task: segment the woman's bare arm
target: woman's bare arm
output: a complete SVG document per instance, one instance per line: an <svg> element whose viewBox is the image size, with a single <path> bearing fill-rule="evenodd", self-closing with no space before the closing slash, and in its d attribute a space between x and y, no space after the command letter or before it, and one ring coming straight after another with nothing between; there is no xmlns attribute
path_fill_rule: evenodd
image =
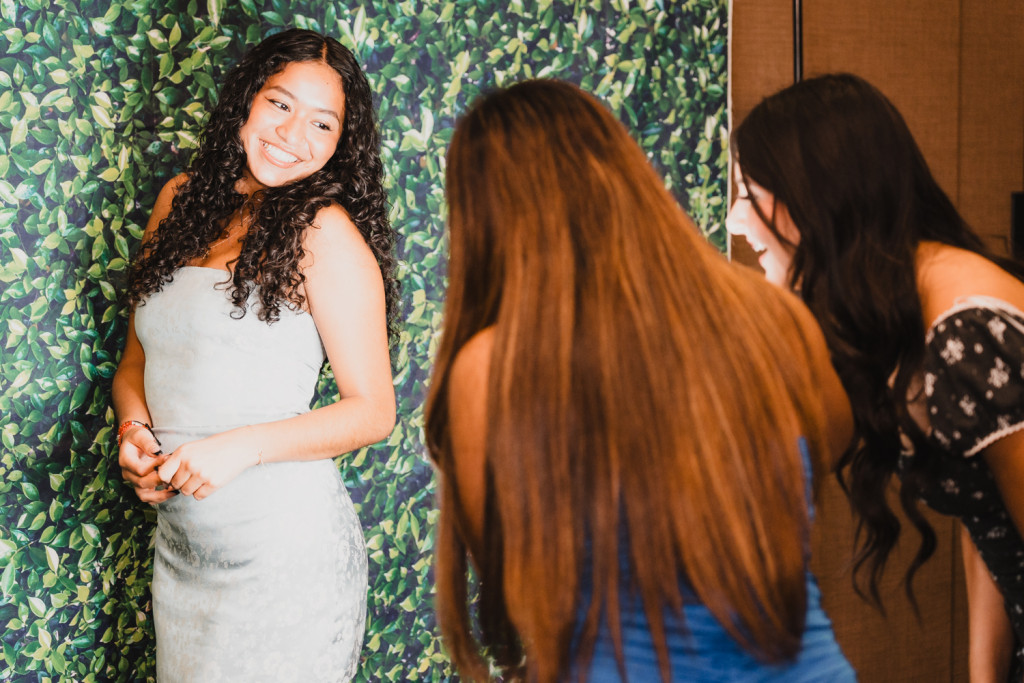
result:
<svg viewBox="0 0 1024 683"><path fill-rule="evenodd" d="M965 528L961 527L961 541L967 592L969 635L969 674L971 683L1003 683L1007 680L1012 659L1014 636L1011 624L1007 615L1003 598Z"/></svg>
<svg viewBox="0 0 1024 683"><path fill-rule="evenodd" d="M321 210L305 238L305 296L336 378L340 396L337 402L295 417L239 428L180 446L159 469L161 478L184 493L202 499L249 467L262 462L327 459L386 438L395 424L395 402L388 346L384 288L380 269L373 254L343 209L334 206Z"/></svg>
<svg viewBox="0 0 1024 683"><path fill-rule="evenodd" d="M124 434L119 450L119 460L123 478L133 486L139 498L145 502L156 503L161 502L174 495L173 491L155 489L161 482L155 470L165 459L153 434L142 426L132 426ZM145 366L145 352L135 332L134 311L129 316L125 344L118 367L113 378L112 397L118 424L131 420L152 424L145 396L144 380ZM143 241L147 241L153 237L161 220L168 215L177 188L186 179L183 174L166 183L159 194L145 230Z"/></svg>

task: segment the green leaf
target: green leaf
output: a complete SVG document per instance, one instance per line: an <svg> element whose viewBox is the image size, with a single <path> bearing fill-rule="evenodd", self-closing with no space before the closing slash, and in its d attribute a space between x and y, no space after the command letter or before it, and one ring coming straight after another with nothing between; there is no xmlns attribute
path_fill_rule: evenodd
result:
<svg viewBox="0 0 1024 683"><path fill-rule="evenodd" d="M127 241L123 235L117 234L114 239L116 251L125 259L129 259L130 255Z"/></svg>
<svg viewBox="0 0 1024 683"><path fill-rule="evenodd" d="M173 55L170 52L162 54L159 61L159 78L165 78L170 75L174 68L175 63Z"/></svg>
<svg viewBox="0 0 1024 683"><path fill-rule="evenodd" d="M219 26L221 6L221 0L207 0L207 10L210 20L214 27Z"/></svg>
<svg viewBox="0 0 1024 683"><path fill-rule="evenodd" d="M13 381L10 386L11 389L16 389L20 387L25 385L31 377L31 370L27 369L22 371L17 375Z"/></svg>
<svg viewBox="0 0 1024 683"><path fill-rule="evenodd" d="M100 536L99 529L93 524L86 523L81 525L82 532L85 539L90 545L97 546L99 545L99 540Z"/></svg>
<svg viewBox="0 0 1024 683"><path fill-rule="evenodd" d="M28 596L27 602L32 613L39 617L44 617L46 614L46 605L42 600L34 596Z"/></svg>
<svg viewBox="0 0 1024 683"><path fill-rule="evenodd" d="M15 580L15 567L13 561L7 565L0 577L0 591L6 596L11 597Z"/></svg>
<svg viewBox="0 0 1024 683"><path fill-rule="evenodd" d="M6 181L0 180L0 200L8 204L14 205L18 204L19 201L17 197L14 193L14 188L8 183Z"/></svg>
<svg viewBox="0 0 1024 683"><path fill-rule="evenodd" d="M193 77L200 86L207 90L214 90L216 86L214 81L211 76L210 76L204 72L198 71L193 72Z"/></svg>
<svg viewBox="0 0 1024 683"><path fill-rule="evenodd" d="M33 484L27 481L21 482L21 488L23 493L28 500L35 501L39 500L39 495L38 488ZM24 372L30 372L28 369Z"/></svg>
<svg viewBox="0 0 1024 683"><path fill-rule="evenodd" d="M181 130L183 131L177 131L177 136L179 144L183 149L192 149L198 147L198 140L196 136L189 131Z"/></svg>
<svg viewBox="0 0 1024 683"><path fill-rule="evenodd" d="M33 175L40 175L46 172L50 167L53 161L49 159L41 159L32 166L29 170Z"/></svg>
<svg viewBox="0 0 1024 683"><path fill-rule="evenodd" d="M27 329L23 322L15 318L7 319L7 321L9 332L9 336L14 339L19 338L26 333ZM2 544L3 540L0 540L0 544ZM0 553L0 557L2 557L2 553Z"/></svg>
<svg viewBox="0 0 1024 683"><path fill-rule="evenodd" d="M150 29L146 34L150 43L157 51L162 53L167 51L169 48L167 39L159 29Z"/></svg>
<svg viewBox="0 0 1024 683"><path fill-rule="evenodd" d="M67 662L64 656L59 649L52 651L49 655L49 661L53 666L54 670L58 673L63 674L67 671Z"/></svg>
<svg viewBox="0 0 1024 683"><path fill-rule="evenodd" d="M16 122L12 130L9 143L11 148L16 148L23 144L27 138L28 128L28 123L26 119L22 118Z"/></svg>
<svg viewBox="0 0 1024 683"><path fill-rule="evenodd" d="M90 110L96 122L100 124L103 127L109 129L115 129L115 124L105 109L98 105L91 105Z"/></svg>
<svg viewBox="0 0 1024 683"><path fill-rule="evenodd" d="M40 645L43 650L48 651L52 644L52 637L50 633L44 628L40 628L38 632L38 640Z"/></svg>
<svg viewBox="0 0 1024 683"><path fill-rule="evenodd" d="M276 26L284 26L286 22L282 16L277 11L265 11L261 13L261 15L267 23Z"/></svg>
<svg viewBox="0 0 1024 683"><path fill-rule="evenodd" d="M73 412L83 405L86 397L91 387L90 383L83 382L78 385L73 393L70 403L70 411Z"/></svg>
<svg viewBox="0 0 1024 683"><path fill-rule="evenodd" d="M168 38L168 42L170 47L174 47L181 40L182 34L181 28L176 21L171 30Z"/></svg>

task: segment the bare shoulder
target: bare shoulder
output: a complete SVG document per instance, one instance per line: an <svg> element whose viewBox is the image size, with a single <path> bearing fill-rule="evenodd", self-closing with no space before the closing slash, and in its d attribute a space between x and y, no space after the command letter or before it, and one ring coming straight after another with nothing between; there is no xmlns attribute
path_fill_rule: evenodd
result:
<svg viewBox="0 0 1024 683"><path fill-rule="evenodd" d="M144 237L144 241L148 241L155 233L160 223L170 212L173 201L181 186L187 181L188 177L187 173L181 173L167 181L162 188L158 196L145 229Z"/></svg>
<svg viewBox="0 0 1024 683"><path fill-rule="evenodd" d="M470 339L457 353L451 369L447 395L452 459L460 502L467 524L471 549L480 549L483 535L486 484L487 396L489 368L494 342L494 331L492 327L483 330Z"/></svg>
<svg viewBox="0 0 1024 683"><path fill-rule="evenodd" d="M494 342L494 327L488 327L474 335L457 353L452 366L449 382L449 402L454 415L456 408L464 408L468 414L477 413L481 415L485 413L488 378L491 358Z"/></svg>
<svg viewBox="0 0 1024 683"><path fill-rule="evenodd" d="M182 172L170 179L164 186L165 190L169 189L173 192L176 193L179 188L189 179L187 172Z"/></svg>
<svg viewBox="0 0 1024 683"><path fill-rule="evenodd" d="M478 332L456 354L449 377L448 398L449 418L455 454L459 460L470 459L474 461L483 454L487 420L487 396L489 371L494 342L494 328L490 327Z"/></svg>
<svg viewBox="0 0 1024 683"><path fill-rule="evenodd" d="M373 264L376 268L376 261L369 246L345 209L339 205L332 203L318 211L311 226L306 231L303 237L303 247L306 252L303 267L309 267L325 260L341 259L350 263L366 265Z"/></svg>
<svg viewBox="0 0 1024 683"><path fill-rule="evenodd" d="M188 179L188 174L183 172L173 177L164 184L158 196L157 203L158 206L166 202L168 210L173 199L177 194L180 188Z"/></svg>
<svg viewBox="0 0 1024 683"><path fill-rule="evenodd" d="M918 247L916 268L918 289L926 327L965 297L979 296L990 297L1002 300L1020 309L1024 309L1024 283L985 257L963 249L935 243L923 243Z"/></svg>

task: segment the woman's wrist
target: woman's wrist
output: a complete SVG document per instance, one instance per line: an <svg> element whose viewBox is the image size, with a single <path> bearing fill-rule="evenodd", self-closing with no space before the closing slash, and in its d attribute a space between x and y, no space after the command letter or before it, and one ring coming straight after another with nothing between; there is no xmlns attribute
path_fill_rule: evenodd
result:
<svg viewBox="0 0 1024 683"><path fill-rule="evenodd" d="M240 447L238 451L244 458L246 467L252 467L263 465L266 461L263 441L260 436L260 432L259 425L250 425L233 430L233 434L240 442Z"/></svg>
<svg viewBox="0 0 1024 683"><path fill-rule="evenodd" d="M129 419L120 423L117 434L117 444L120 447L128 433L134 429L139 428L143 428L149 431L158 444L160 443L155 434L151 426L147 423L143 421L133 419Z"/></svg>

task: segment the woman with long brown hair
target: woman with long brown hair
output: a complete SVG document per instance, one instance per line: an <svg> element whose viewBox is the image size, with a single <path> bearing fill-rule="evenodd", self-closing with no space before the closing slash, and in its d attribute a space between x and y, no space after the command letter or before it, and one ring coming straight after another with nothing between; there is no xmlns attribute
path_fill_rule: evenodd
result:
<svg viewBox="0 0 1024 683"><path fill-rule="evenodd" d="M623 127L595 100L569 84L533 80L497 92L480 101L457 125L448 156L447 183L451 253L445 323L427 406L427 441L442 478L437 567L438 612L447 645L461 673L485 680L490 667L531 680L853 680L853 672L837 648L815 584L807 571L810 467L825 471L847 435L847 405L812 317L795 297L732 265L703 241ZM479 639L469 617L470 560L479 581Z"/></svg>

